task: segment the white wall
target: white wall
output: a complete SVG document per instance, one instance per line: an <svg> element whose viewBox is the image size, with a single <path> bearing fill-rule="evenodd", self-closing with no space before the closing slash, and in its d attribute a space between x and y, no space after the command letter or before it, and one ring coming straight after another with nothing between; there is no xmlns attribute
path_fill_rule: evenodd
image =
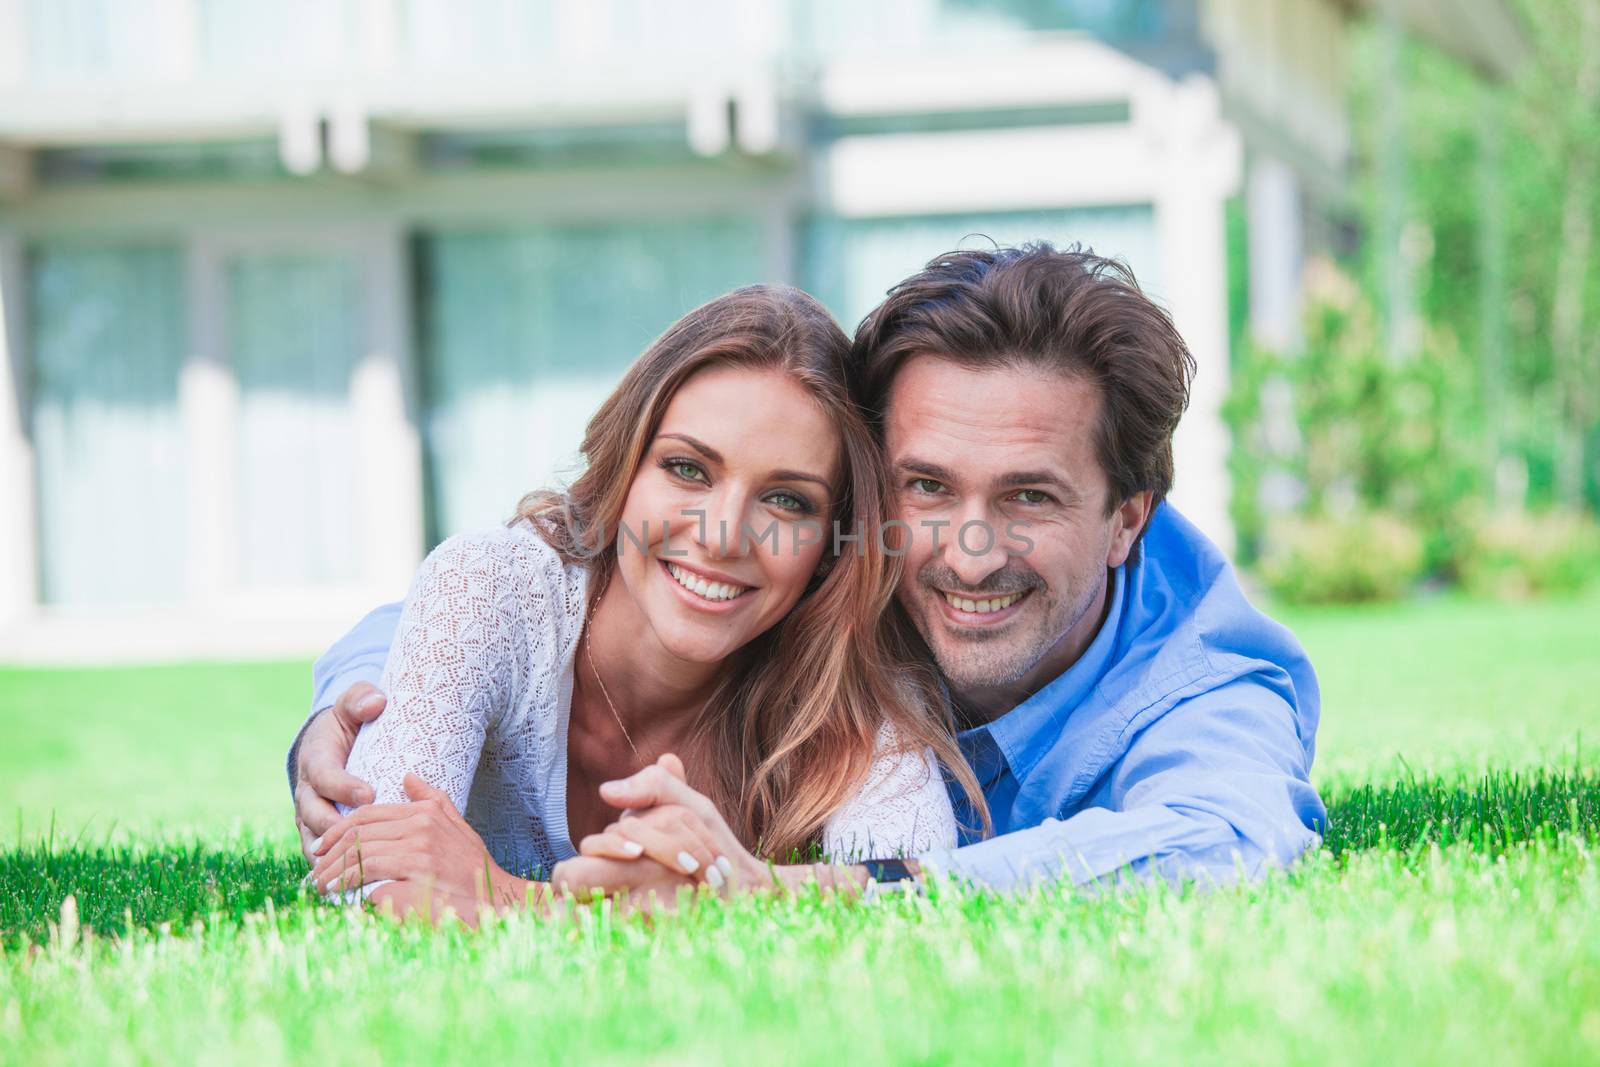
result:
<svg viewBox="0 0 1600 1067"><path fill-rule="evenodd" d="M411 290L403 263L404 235L421 226L509 227L542 221L729 213L765 220L771 280L793 281L800 256L792 235L809 212L868 219L1144 205L1154 216L1153 264L1140 266L1157 299L1169 307L1200 364L1192 407L1179 432L1177 504L1225 547L1232 543L1227 521L1226 437L1219 414L1227 386L1227 306L1223 203L1239 186L1239 139L1210 80L1198 76L1179 84L1097 42L1068 36L987 49L983 63L961 54L834 64L821 73L815 89L822 104L843 116L937 106L941 98L992 107L1126 99L1131 121L1072 126L849 137L798 151L781 127L770 158L718 160L637 170L453 173L415 171L401 161L347 177L324 173L300 182L267 185L111 186L35 189L18 213L16 239L48 234L150 231L172 234L190 249L193 345L181 385L181 402L197 461L188 606L159 613L81 616L31 612L31 580L20 582L26 549L10 552L0 589L27 625L0 626L0 659L104 659L317 651L374 602L399 596L421 553L420 447L409 336ZM244 596L231 584L229 521L216 505L236 491L224 441L237 394L222 359L215 298L217 249L259 241L290 242L338 229L364 249L371 307L363 356L350 391L362 487L349 512L370 552L361 584L338 590L291 590L278 597ZM32 500L25 442L0 421L0 491L7 502ZM11 530L24 526L7 507Z"/></svg>

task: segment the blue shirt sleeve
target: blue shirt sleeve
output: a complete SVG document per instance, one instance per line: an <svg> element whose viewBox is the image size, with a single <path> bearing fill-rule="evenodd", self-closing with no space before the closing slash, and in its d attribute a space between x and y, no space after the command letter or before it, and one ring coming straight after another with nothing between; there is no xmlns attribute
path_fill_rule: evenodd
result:
<svg viewBox="0 0 1600 1067"><path fill-rule="evenodd" d="M1271 865L1286 865L1319 841L1327 813L1309 781L1306 751L1297 734L1293 709L1281 693L1259 677L1248 675L1182 701L1138 735L1076 814L961 848L931 853L920 858L933 871L1001 890L1020 889L1045 881L1095 882L1128 868L1136 876L1225 882L1258 875Z"/></svg>
<svg viewBox="0 0 1600 1067"><path fill-rule="evenodd" d="M299 744L306 728L320 712L332 706L340 695L353 684L363 681L378 686L404 605L402 600L377 607L364 617L320 657L313 666L313 694L310 711L295 737L286 757L286 772L292 794L296 784L296 759Z"/></svg>
<svg viewBox="0 0 1600 1067"><path fill-rule="evenodd" d="M311 708L312 715L332 706L340 695L353 684L364 681L376 686L379 682L398 626L404 601L397 601L376 608L364 617L320 657L313 666L313 696Z"/></svg>

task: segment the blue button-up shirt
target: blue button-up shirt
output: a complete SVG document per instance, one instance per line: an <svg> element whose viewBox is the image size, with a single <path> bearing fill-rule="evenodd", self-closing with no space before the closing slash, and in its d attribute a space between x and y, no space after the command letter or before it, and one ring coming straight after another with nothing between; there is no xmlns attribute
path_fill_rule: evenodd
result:
<svg viewBox="0 0 1600 1067"><path fill-rule="evenodd" d="M1075 664L1012 711L960 735L961 745L982 783L995 835L920 857L932 869L1002 890L1046 880L1096 881L1123 870L1225 881L1290 861L1316 842L1327 815L1309 780L1319 708L1317 679L1294 636L1250 605L1222 553L1170 505L1159 506L1135 556L1113 573L1105 621L1091 645ZM399 618L399 603L376 609L318 660L314 672L314 709L327 707L356 680L377 683ZM952 795L961 822L976 823L958 792Z"/></svg>

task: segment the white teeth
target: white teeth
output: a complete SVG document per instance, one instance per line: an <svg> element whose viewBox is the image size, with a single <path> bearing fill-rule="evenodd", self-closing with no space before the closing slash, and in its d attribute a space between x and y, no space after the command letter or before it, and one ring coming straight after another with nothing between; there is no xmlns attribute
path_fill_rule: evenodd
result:
<svg viewBox="0 0 1600 1067"><path fill-rule="evenodd" d="M987 599L973 600L949 593L945 593L946 600L951 606L965 612L981 614L993 613L1008 607L1020 599L1023 594L1018 593Z"/></svg>
<svg viewBox="0 0 1600 1067"><path fill-rule="evenodd" d="M714 601L730 600L742 594L748 588L725 583L707 582L704 578L674 564L668 564L668 571L680 585L706 599Z"/></svg>

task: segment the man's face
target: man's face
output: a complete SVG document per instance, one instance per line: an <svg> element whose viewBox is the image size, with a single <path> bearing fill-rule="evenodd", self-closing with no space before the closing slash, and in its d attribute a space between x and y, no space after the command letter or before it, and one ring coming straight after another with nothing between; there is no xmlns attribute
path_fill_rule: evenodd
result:
<svg viewBox="0 0 1600 1067"><path fill-rule="evenodd" d="M1124 562L1150 506L1147 492L1108 512L1109 485L1093 444L1101 397L1097 386L1073 376L1048 374L1032 367L969 369L933 355L908 360L894 379L888 398L886 446L896 493L897 517L911 528L899 596L958 696L980 709L1001 713L1071 666L1092 641L1102 616L1108 569Z"/></svg>

